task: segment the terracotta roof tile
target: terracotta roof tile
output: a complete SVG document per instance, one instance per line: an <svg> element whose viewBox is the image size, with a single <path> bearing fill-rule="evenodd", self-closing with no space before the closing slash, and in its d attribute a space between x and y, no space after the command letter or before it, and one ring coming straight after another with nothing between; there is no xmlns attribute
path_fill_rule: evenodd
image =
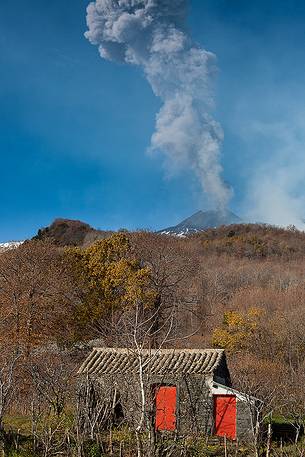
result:
<svg viewBox="0 0 305 457"><path fill-rule="evenodd" d="M215 371L224 355L224 350L218 349L163 349L159 350L143 350L141 355L144 371L148 373L164 375L165 374L182 374L186 373L207 374ZM116 374L136 371L138 369L139 359L135 351L131 349L121 348L94 348L79 370L79 374L86 373L97 375L112 375Z"/></svg>

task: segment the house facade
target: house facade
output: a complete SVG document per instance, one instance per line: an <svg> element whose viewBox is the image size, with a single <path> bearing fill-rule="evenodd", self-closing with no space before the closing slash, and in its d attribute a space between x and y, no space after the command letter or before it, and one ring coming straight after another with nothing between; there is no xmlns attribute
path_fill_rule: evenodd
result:
<svg viewBox="0 0 305 457"><path fill-rule="evenodd" d="M251 410L248 398L232 388L224 350L216 349L179 349L135 350L124 348L94 348L79 370L79 374L89 376L101 384L106 392L115 392L116 402L124 420L133 424L138 424L142 422L151 426L159 433L174 432L180 435L197 434L224 436L230 439L248 439L253 432Z"/></svg>

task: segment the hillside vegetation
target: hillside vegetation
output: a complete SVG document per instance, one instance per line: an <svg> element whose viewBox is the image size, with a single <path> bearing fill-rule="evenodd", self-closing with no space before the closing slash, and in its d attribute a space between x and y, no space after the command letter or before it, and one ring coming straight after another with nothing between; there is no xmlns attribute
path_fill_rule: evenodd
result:
<svg viewBox="0 0 305 457"><path fill-rule="evenodd" d="M224 226L216 229L209 229L198 235L199 239L203 241L204 251L208 253L227 254L239 257L255 258L284 257L288 260L300 258L304 256L305 252L305 233L299 231L293 226L287 229L273 227L268 225L248 224L241 224L237 225Z"/></svg>
<svg viewBox="0 0 305 457"><path fill-rule="evenodd" d="M188 238L179 238L147 232L122 232L114 234L95 231L84 223L58 220L47 229L41 230L35 239L0 255L0 321L1 367L0 380L7 390L0 392L0 424L10 424L8 417L22 416L35 418L38 450L45 449L45 428L54 420L60 429L69 427L65 421L77 403L77 369L93 344L120 345L129 345L132 319L136 304L144 323L149 315L155 317L151 343L157 347L166 332L164 323L172 319L171 337L164 341L168 347L221 347L227 350L234 387L265 400L262 418L280 417L294 425L292 429L301 432L305 415L305 274L305 235L292 227L287 230L261 225L235 225L208 230ZM56 433L53 444L60 447Z"/></svg>
<svg viewBox="0 0 305 457"><path fill-rule="evenodd" d="M111 232L93 229L89 224L76 220L62 219L55 219L53 223L50 226L39 229L37 234L32 240L48 241L61 246L82 246L91 244L98 239L103 239L111 234Z"/></svg>

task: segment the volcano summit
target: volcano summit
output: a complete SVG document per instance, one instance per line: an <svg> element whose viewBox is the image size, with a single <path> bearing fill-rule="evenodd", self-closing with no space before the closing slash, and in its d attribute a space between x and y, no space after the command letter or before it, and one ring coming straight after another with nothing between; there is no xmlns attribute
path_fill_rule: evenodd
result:
<svg viewBox="0 0 305 457"><path fill-rule="evenodd" d="M164 234L180 236L184 236L200 232L209 228L215 228L224 225L238 224L243 222L240 217L228 210L222 211L218 210L202 211L200 210L191 216L187 218L175 226L169 227L159 231L159 233Z"/></svg>

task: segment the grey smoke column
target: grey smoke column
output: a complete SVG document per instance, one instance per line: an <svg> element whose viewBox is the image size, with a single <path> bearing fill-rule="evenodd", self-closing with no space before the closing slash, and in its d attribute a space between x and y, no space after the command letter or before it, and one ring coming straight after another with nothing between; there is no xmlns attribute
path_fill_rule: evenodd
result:
<svg viewBox="0 0 305 457"><path fill-rule="evenodd" d="M215 55L195 45L186 33L185 24L187 0L97 0L89 4L87 11L87 20L88 30L85 35L93 44L98 45L102 58L141 66L156 96L162 99L163 105L156 118L156 128L151 140L151 151L161 151L165 154L167 165L174 169L190 167L199 178L203 189L219 208L226 208L232 192L221 179L220 149L223 139L223 133L221 127L212 117L210 113L213 108L213 96L211 88L211 81L215 68Z"/></svg>

